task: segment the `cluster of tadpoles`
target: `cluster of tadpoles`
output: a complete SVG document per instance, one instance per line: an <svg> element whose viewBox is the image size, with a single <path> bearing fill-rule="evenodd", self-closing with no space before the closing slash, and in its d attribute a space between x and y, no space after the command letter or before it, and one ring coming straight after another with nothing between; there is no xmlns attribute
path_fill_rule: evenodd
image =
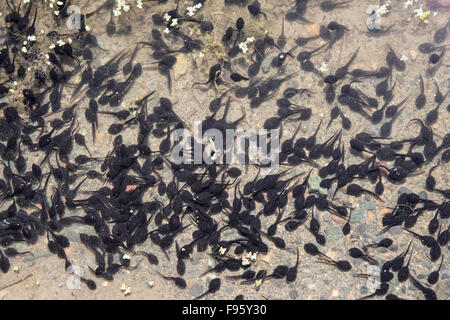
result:
<svg viewBox="0 0 450 320"><path fill-rule="evenodd" d="M23 115L6 102L0 103L0 153L4 176L0 180L0 202L8 207L0 213L0 270L5 273L11 268L10 259L33 252L19 252L13 246L20 241L31 245L46 235L48 250L64 261L66 270L73 264L65 251L71 243L61 232L75 223L93 228L95 235L80 234L80 241L95 257L96 266L87 266L94 277L111 281L121 269L134 270L141 264L131 265L130 257L143 256L150 265L160 265L160 259L152 250L157 249L172 263L170 251L175 246L176 276L159 273L161 277L181 289L187 288L185 276L194 252L207 252L216 264L200 275L215 274L207 289L198 299L218 292L224 279L259 288L268 280L295 283L300 265L300 253L297 247L295 265L280 264L272 270L251 270L260 255L289 246L278 232L281 225L289 233L298 232L303 225L318 244L306 243L303 248L306 253L342 272L349 272L353 267L348 260L335 260L323 252L327 242L318 217L324 211L344 220L343 237L351 233L351 208L334 199L339 190L358 198L366 194L382 202L386 179L391 183L404 183L408 177L420 174L426 165L441 157L429 170L425 188L437 198L431 201L413 193L401 193L391 211L383 216L381 234L398 225L413 238L406 249L392 260L384 261L377 276L379 287L364 299L377 296L395 300L400 297L388 292L395 272L400 283L408 280L429 299L437 299L431 286L438 282L440 269L445 265L442 250L448 248L449 226L445 224L450 215L450 190L440 186L431 173L450 160L450 134L445 134L437 144L431 125L438 121L438 109L448 96L441 93L436 81L435 107L424 119L414 118L407 125L418 124L420 130L416 137L399 140L390 138L394 121L406 106L406 97L393 105L396 82L392 83L393 70L404 71L406 66L389 45L385 65L374 71L350 69L360 49L355 50L349 60L332 74L324 76L314 65L311 59L323 49L330 50L350 29L335 22L322 26L318 37L297 39L292 49L285 51L284 20L282 33L276 41L268 34L254 42L247 75L232 71L239 66L231 59L241 53L237 44L243 37L245 24L244 18L237 19L235 26L227 29L221 41L229 49L226 63L216 63L210 68L207 81L193 84L209 85L219 92L223 86L229 87L209 103L211 114L201 123L202 129L236 130L246 113L232 123L227 121L232 95L254 110L276 96L285 82L296 77L301 70L314 73L324 84L325 102L338 104L332 108L327 130L335 118L342 117L342 127L323 141L318 136L322 120L310 137L297 137L301 124L313 118L312 109L301 106L293 99L314 93L304 88L287 87L276 101L277 115L264 120L264 129L283 129L286 123L293 122L298 127L293 135L282 141L279 156L281 171L270 175L261 174L264 165L256 165L259 174L248 180L240 168L215 164L175 163L169 156L176 143L170 139L172 131L186 127L186 123L175 113L171 99L160 97L158 103L153 100L156 90L136 99L132 108L121 108L125 98L140 77L155 64L159 73L167 77L169 91L172 86L170 72L179 53L191 53L202 49L204 43L184 33L181 27L184 23L198 23L202 32L210 32L215 28L211 22L194 19L179 13L177 0L176 7L168 12L151 16L154 25L167 29L172 38L169 42L158 29L153 29L149 41L139 41L131 52L122 51L98 66L93 54L100 48L95 37L86 30L85 15L72 43L60 43L65 36L53 30L47 36L57 44L48 53L49 70L36 70L32 76L37 86L23 89L23 103L29 112ZM8 33L0 51L0 66L10 79L0 86L0 96L8 94L7 83L26 77L26 65L16 67L23 38L34 35L39 4L30 2L22 8L7 1L10 12L5 17ZM94 145L99 127L99 114L114 119L107 132L114 137L112 148L101 157L92 155L87 139L80 131L81 116L89 124ZM346 149L343 130L350 130L351 123L338 106L344 106L376 125L386 117L378 137L362 131L349 139L350 148ZM427 286L411 275L412 247L417 243L425 247L429 260L440 265L427 276ZM375 248L390 248L393 239L385 238L377 242L348 250L349 257L379 266L380 262L370 251ZM446 46L423 44L418 49L423 53L442 52L431 56L427 74L435 74L444 54ZM285 75L286 57L295 57L294 51L317 39L326 41L315 49L299 51L292 63L300 63L299 70ZM298 0L285 16L286 21L309 22L304 17L309 1ZM268 18L258 1L242 1L224 1L228 5L246 5L253 19ZM355 85L370 78L383 79L375 87L376 98L364 93ZM61 100L79 71L82 77L70 94L78 101L64 108ZM134 62L139 50L151 49L154 60L148 68ZM262 64L273 48L278 50L270 65L276 72L268 76L260 75ZM319 194L308 186L314 170L321 177L320 187L330 191L330 196ZM351 5L351 1L335 2L323 1L319 8L325 12ZM426 106L425 85L420 75L420 91L414 106L419 110ZM54 17L57 24L65 21L70 1L59 1L60 15ZM427 235L411 230L417 225L423 225L426 212L432 212ZM434 40L439 45L447 36L448 24L435 33ZM209 159L225 158L228 151L217 145ZM135 130L134 143L126 144L122 135L125 130ZM38 152L41 162L29 164L27 152ZM85 190L81 187L88 181L102 183L98 189ZM106 9L111 10L115 1L107 1L88 16ZM347 164L348 153L364 158L361 163ZM210 142L192 140L184 141L192 146L199 143L204 151ZM93 279L80 278L89 289L97 288ZM364 180L376 185L374 192L357 183ZM107 35L115 35L112 19L107 26ZM248 147L238 156L248 160L250 151ZM186 148L181 156L191 160L193 156ZM294 173L300 166L313 167L307 171ZM369 278L375 275L356 273L354 277ZM167 179L160 173L165 168L172 175ZM74 155L75 149L86 151L88 155ZM150 141L160 144L154 151L150 146ZM206 5L208 1L194 1L194 5ZM219 119L218 112L224 105L223 115ZM293 211L286 213L292 201ZM185 240L191 230L193 238ZM27 60L37 58L24 54ZM147 196L156 193L160 198ZM324 166L321 159L328 159Z"/></svg>

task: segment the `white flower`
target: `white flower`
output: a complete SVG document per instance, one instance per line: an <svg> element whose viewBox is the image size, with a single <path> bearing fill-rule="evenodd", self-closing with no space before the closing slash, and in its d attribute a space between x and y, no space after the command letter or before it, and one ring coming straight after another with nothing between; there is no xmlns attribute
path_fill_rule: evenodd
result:
<svg viewBox="0 0 450 320"><path fill-rule="evenodd" d="M125 296L129 295L131 293L131 289L128 285L127 286L124 282L121 287L121 291L123 292Z"/></svg>
<svg viewBox="0 0 450 320"><path fill-rule="evenodd" d="M142 0L137 0L137 3L136 4L137 8L142 9L143 7L143 5Z"/></svg>
<svg viewBox="0 0 450 320"><path fill-rule="evenodd" d="M318 70L323 73L327 72L328 70L328 64L327 64L324 62L322 62L322 63Z"/></svg>
<svg viewBox="0 0 450 320"><path fill-rule="evenodd" d="M383 15L384 15L389 12L389 10L387 6L385 5L387 4L385 4L381 6L376 10L376 14L377 13L382 16Z"/></svg>
<svg viewBox="0 0 450 320"><path fill-rule="evenodd" d="M242 260L242 265L245 266L250 265L250 261L245 257L243 257Z"/></svg>
<svg viewBox="0 0 450 320"><path fill-rule="evenodd" d="M60 12L58 11L54 11L54 13L57 17L58 16Z"/></svg>
<svg viewBox="0 0 450 320"><path fill-rule="evenodd" d="M177 24L178 19L176 18L174 19L172 19L172 21L170 25L172 27L176 26L178 23Z"/></svg>
<svg viewBox="0 0 450 320"><path fill-rule="evenodd" d="M164 20L167 21L167 22L171 20L171 17L167 12L164 16Z"/></svg>
<svg viewBox="0 0 450 320"><path fill-rule="evenodd" d="M51 44L49 47L50 50L51 48L51 50L55 48L56 47L55 44Z"/></svg>
<svg viewBox="0 0 450 320"><path fill-rule="evenodd" d="M413 5L413 1L411 0L407 0L404 5L405 8L408 8L409 6Z"/></svg>
<svg viewBox="0 0 450 320"><path fill-rule="evenodd" d="M203 52L200 52L199 55L200 58L203 58L204 56Z"/></svg>
<svg viewBox="0 0 450 320"><path fill-rule="evenodd" d="M169 28L166 27L163 32L167 34L171 33L170 32Z"/></svg>
<svg viewBox="0 0 450 320"><path fill-rule="evenodd" d="M243 42L242 41L239 45L239 47L243 53L247 53L249 49L248 48L247 43Z"/></svg>
<svg viewBox="0 0 450 320"><path fill-rule="evenodd" d="M249 37L246 39L246 43L253 43L255 40L255 38L253 37Z"/></svg>
<svg viewBox="0 0 450 320"><path fill-rule="evenodd" d="M194 7L198 10L199 9L202 7L202 3L197 3Z"/></svg>
<svg viewBox="0 0 450 320"><path fill-rule="evenodd" d="M414 10L415 14L416 13L415 17L420 17L424 14L422 6L418 7L420 8Z"/></svg>
<svg viewBox="0 0 450 320"><path fill-rule="evenodd" d="M89 32L91 29L92 28L88 25L86 25L85 28L85 30Z"/></svg>
<svg viewBox="0 0 450 320"><path fill-rule="evenodd" d="M196 8L194 7L188 7L186 8L187 12L187 15L191 17L195 15L196 11Z"/></svg>
<svg viewBox="0 0 450 320"><path fill-rule="evenodd" d="M222 247L219 247L219 253L220 255L224 255L225 254L227 249Z"/></svg>
<svg viewBox="0 0 450 320"><path fill-rule="evenodd" d="M22 47L21 50L23 53L27 53L28 51L26 47Z"/></svg>
<svg viewBox="0 0 450 320"><path fill-rule="evenodd" d="M407 56L405 55L404 55L399 59L402 61L408 61L409 60Z"/></svg>

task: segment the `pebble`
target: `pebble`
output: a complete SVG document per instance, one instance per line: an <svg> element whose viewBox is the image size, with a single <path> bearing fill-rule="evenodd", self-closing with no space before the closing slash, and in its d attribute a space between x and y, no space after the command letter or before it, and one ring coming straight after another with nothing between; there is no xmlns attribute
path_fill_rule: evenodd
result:
<svg viewBox="0 0 450 320"><path fill-rule="evenodd" d="M328 226L327 228L326 226L325 232L326 236L327 244L332 244L336 242L340 239L342 238L342 231L340 227L334 226Z"/></svg>
<svg viewBox="0 0 450 320"><path fill-rule="evenodd" d="M368 293L368 288L365 286L361 286L360 291L361 294L365 294Z"/></svg>
<svg viewBox="0 0 450 320"><path fill-rule="evenodd" d="M310 192L318 192L321 194L326 195L328 194L328 190L320 187L321 179L318 175L314 174L311 174L308 180L308 184Z"/></svg>
<svg viewBox="0 0 450 320"><path fill-rule="evenodd" d="M390 250L391 252L395 252L398 251L398 245L394 243L395 244L393 244L387 249Z"/></svg>
<svg viewBox="0 0 450 320"><path fill-rule="evenodd" d="M268 73L270 70L272 62L273 57L271 56L267 56L263 61L261 65L261 70L262 68L263 73Z"/></svg>
<svg viewBox="0 0 450 320"><path fill-rule="evenodd" d="M409 189L403 186L399 188L398 193L401 194L405 193L408 194L412 193Z"/></svg>
<svg viewBox="0 0 450 320"><path fill-rule="evenodd" d="M389 233L392 235L397 235L402 233L402 227L400 226L395 226L389 229Z"/></svg>
<svg viewBox="0 0 450 320"><path fill-rule="evenodd" d="M358 222L362 220L366 215L366 210L362 208L360 208L354 211L353 212L351 216L351 222Z"/></svg>
<svg viewBox="0 0 450 320"><path fill-rule="evenodd" d="M80 237L78 233L74 231L68 231L66 234L66 236L69 240L71 242L80 242Z"/></svg>
<svg viewBox="0 0 450 320"><path fill-rule="evenodd" d="M374 210L376 209L376 205L375 202L371 201L369 202L365 202L363 206L366 210Z"/></svg>
<svg viewBox="0 0 450 320"><path fill-rule="evenodd" d="M355 229L357 233L362 235L363 234L364 234L368 227L368 225L366 224L358 224Z"/></svg>
<svg viewBox="0 0 450 320"><path fill-rule="evenodd" d="M314 37L319 35L320 33L320 24L316 23L310 23L312 24L308 24L304 29L304 32L305 30L306 34L301 36L305 37Z"/></svg>
<svg viewBox="0 0 450 320"><path fill-rule="evenodd" d="M190 295L195 297L199 296L205 291L203 287L202 286L198 284L194 284L191 288L190 291Z"/></svg>
<svg viewBox="0 0 450 320"><path fill-rule="evenodd" d="M421 199L428 200L427 192L426 191L422 191L418 193L418 195Z"/></svg>
<svg viewBox="0 0 450 320"><path fill-rule="evenodd" d="M327 212L323 212L321 217L324 222L330 222L331 220L331 214Z"/></svg>
<svg viewBox="0 0 450 320"><path fill-rule="evenodd" d="M177 61L175 65L173 67L174 80L178 80L179 79L187 73L188 69L188 64L187 57L184 53L177 55Z"/></svg>
<svg viewBox="0 0 450 320"><path fill-rule="evenodd" d="M380 247L379 249L378 247L378 252L384 254L382 253L387 253L388 252L387 248Z"/></svg>
<svg viewBox="0 0 450 320"><path fill-rule="evenodd" d="M296 300L298 298L298 294L297 290L291 290L289 293L289 295L292 300Z"/></svg>

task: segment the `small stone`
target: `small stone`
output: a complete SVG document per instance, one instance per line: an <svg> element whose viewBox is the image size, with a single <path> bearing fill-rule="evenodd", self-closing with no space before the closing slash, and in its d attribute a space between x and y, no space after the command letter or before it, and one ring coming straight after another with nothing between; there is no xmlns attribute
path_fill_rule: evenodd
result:
<svg viewBox="0 0 450 320"><path fill-rule="evenodd" d="M268 56L262 61L261 66L261 68L263 72L264 73L268 73L270 70L272 62L273 57L269 56Z"/></svg>
<svg viewBox="0 0 450 320"><path fill-rule="evenodd" d="M399 188L398 193L401 194L405 193L408 194L412 193L409 189L403 186Z"/></svg>
<svg viewBox="0 0 450 320"><path fill-rule="evenodd" d="M323 221L326 222L330 222L331 220L331 214L327 212L323 212L321 218L322 216Z"/></svg>
<svg viewBox="0 0 450 320"><path fill-rule="evenodd" d="M363 206L366 210L374 210L376 209L376 205L375 202L371 201L369 202L365 202Z"/></svg>
<svg viewBox="0 0 450 320"><path fill-rule="evenodd" d="M69 241L72 242L80 242L80 238L79 234L73 231L68 231L66 235Z"/></svg>
<svg viewBox="0 0 450 320"><path fill-rule="evenodd" d="M190 294L194 297L200 296L204 291L205 291L203 287L198 284L196 284L192 286L190 290Z"/></svg>
<svg viewBox="0 0 450 320"><path fill-rule="evenodd" d="M421 199L426 200L428 200L427 192L426 191L422 191L418 193L418 195Z"/></svg>
<svg viewBox="0 0 450 320"><path fill-rule="evenodd" d="M389 233L392 235L397 235L402 233L402 227L400 226L395 226L391 228L390 227Z"/></svg>
<svg viewBox="0 0 450 320"><path fill-rule="evenodd" d="M394 243L395 244L393 244L387 249L390 250L391 252L395 252L398 251L398 245Z"/></svg>
<svg viewBox="0 0 450 320"><path fill-rule="evenodd" d="M291 290L289 293L289 295L292 300L296 300L298 296L298 292L295 290Z"/></svg>
<svg viewBox="0 0 450 320"><path fill-rule="evenodd" d="M174 80L178 80L179 79L187 73L188 69L188 60L186 55L182 53L177 56L177 61L173 68Z"/></svg>
<svg viewBox="0 0 450 320"><path fill-rule="evenodd" d="M327 243L332 244L338 241L342 236L342 231L340 227L334 226L330 226L326 227L325 231Z"/></svg>
<svg viewBox="0 0 450 320"><path fill-rule="evenodd" d="M357 233L362 235L363 234L364 234L368 227L368 225L363 223L364 224L358 224L355 229Z"/></svg>
<svg viewBox="0 0 450 320"><path fill-rule="evenodd" d="M321 180L319 176L314 174L311 174L308 180L308 182L309 190L312 192L318 192L323 195L327 195L328 194L328 190L324 188L320 187Z"/></svg>
<svg viewBox="0 0 450 320"><path fill-rule="evenodd" d="M381 247L379 248L378 249L379 254L380 253L385 253L389 251L385 248Z"/></svg>
<svg viewBox="0 0 450 320"><path fill-rule="evenodd" d="M320 24L316 23L311 23L306 26L304 30L306 31L306 35L305 33L304 37L315 37L319 35L320 33Z"/></svg>
<svg viewBox="0 0 450 320"><path fill-rule="evenodd" d="M358 222L362 220L366 215L366 210L362 208L360 208L354 211L353 212L351 216L351 221L354 222Z"/></svg>
<svg viewBox="0 0 450 320"><path fill-rule="evenodd" d="M365 294L368 293L368 288L365 286L361 286L360 291L361 294Z"/></svg>
<svg viewBox="0 0 450 320"><path fill-rule="evenodd" d="M417 52L415 50L411 50L410 52L410 56L412 61L415 61L417 57Z"/></svg>

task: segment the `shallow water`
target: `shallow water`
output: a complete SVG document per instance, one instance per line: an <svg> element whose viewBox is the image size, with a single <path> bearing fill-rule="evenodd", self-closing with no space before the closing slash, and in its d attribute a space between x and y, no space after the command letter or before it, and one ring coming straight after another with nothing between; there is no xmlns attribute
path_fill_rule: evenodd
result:
<svg viewBox="0 0 450 320"><path fill-rule="evenodd" d="M318 51L311 59L317 69L323 67L322 75L303 71L295 58L300 51L316 49L326 42L320 37L292 51L294 58L287 57L284 66L284 76L300 71L257 109L251 109L249 99L232 96L227 121L233 121L246 114L239 126L240 130L263 129L265 120L277 114L276 101L287 87L308 89L311 93L297 96L291 100L302 107L311 108L312 116L308 121L290 121L283 124L282 141L292 136L300 124L298 136L309 137L323 120L317 137L318 143L324 142L342 127L340 119L335 119L326 130L331 110L337 103L336 99L331 105L325 101L323 76L334 73L359 49L350 69L376 70L386 64L386 55L390 46L406 65L405 71L393 70L390 86L395 83L393 103L407 99L403 110L395 121L390 137L399 140L416 137L420 126L409 121L416 118L423 119L434 106L435 82L445 96L449 86L448 52L441 58L440 66L432 77L427 74L430 54L422 54L417 48L424 42L433 43L434 32L443 27L449 19L450 10L444 8L431 11L426 23L415 16L421 0L405 9L405 1L390 1L389 12L381 17L381 28L393 27L385 33L369 33L366 25L369 5L378 5L378 1L355 0L326 14L319 7L320 1L311 0L303 17L309 21L285 21L286 50L290 50L298 37L318 37L320 28L333 20L349 29L332 47ZM383 214L394 206L399 195L405 191L418 193L425 190L425 181L429 169L437 163L437 158L416 171L420 174L409 177L402 185L385 182L384 203L366 195L354 198L339 190L334 201L353 208L351 234L345 237L340 230L346 221L316 209L314 214L321 224L321 234L325 235L327 244L319 249L335 260L348 259L354 268L349 272L343 273L328 265L320 264L303 250L304 243L316 241L304 226L293 232L288 232L280 225L276 234L286 242L286 250L278 250L269 242L269 254L259 255L251 268L256 271L266 269L269 274L279 264L295 265L297 246L300 250L300 263L296 281L287 285L284 280L267 280L261 287L238 285L237 281L223 278L221 290L205 299L231 299L240 294L250 299L356 299L374 292L373 284L352 274L374 272L366 262L348 257L348 249L378 241L387 236L394 240L394 245L387 249L372 249L371 253L380 264L399 255L413 238L398 226L381 236ZM188 128L210 115L209 106L211 101L232 86L229 76L234 71L246 76L254 44L249 44L249 53L240 52L235 58L228 59L221 38L227 28L234 25L237 18L243 17L246 22L241 39L252 37L260 40L267 33L276 40L282 32L283 17L292 7L292 1L259 0L266 16L251 17L246 6L225 5L223 0L207 0L194 17L213 22L214 31L202 34L196 23L185 22L181 27L184 32L203 42L201 52L176 54L177 62L171 72L172 90L168 90L166 77L157 72L150 47L141 48L133 61L141 63L144 69L120 105L120 109L127 109L139 98L155 90L148 103L149 112L162 97L170 98L175 112ZM45 235L33 246L22 243L13 245L20 251L32 251L34 256L11 258L11 271L0 276L0 288L32 274L25 281L0 291L0 299L192 299L205 291L209 282L215 275L199 276L214 265L213 259L205 252L194 251L192 258L186 261L186 290L176 289L172 283L163 280L157 273L176 276L176 255L174 245L167 251L171 259L167 260L159 249L148 240L137 248L157 254L160 264L152 267L143 257L131 257L131 265L139 264L136 270L121 269L112 282L95 278L88 268L97 265L93 255L79 240L79 233L94 234L93 227L74 224L61 232L69 238L71 246L65 251L73 265L79 267L84 276L96 280L97 290L91 291L82 282L78 289L77 277L64 272L64 262L48 251ZM105 29L111 15L105 10L89 18L87 22L104 51L95 48L92 65L95 69L122 51L131 54L137 42L150 41L152 28L159 29L170 48L181 48L182 42L163 32L165 26L155 26L150 17L156 13L163 14L175 7L174 0L164 4L144 3L144 9L133 8L119 18L114 18L118 29L131 26L129 34L107 36ZM90 128L83 114L89 103L82 92L71 100L72 90L69 85L64 88L62 106L66 108L79 100L79 132L84 134L93 157L105 157L112 148L114 136L107 133L115 119L107 115L99 115L98 130L94 143ZM359 132L364 131L376 136L385 120L375 126L362 116L339 104L340 110L352 121L351 129L342 131L342 141L346 149L345 164L360 163L366 157L349 152L349 140ZM414 239L410 271L418 279L424 283L430 271L436 269L440 261L430 262L427 249ZM39 13L35 30L56 31L75 39L76 32L67 28L64 20L58 29L49 9L38 1ZM438 146L449 131L449 107L446 99L440 107L438 121L431 126ZM442 247L444 261L439 282L432 287L439 299L449 299L448 247ZM401 283L395 277L390 283L390 293L409 299L423 299L423 295L408 281ZM27 75L3 100L19 108L26 117L20 92L33 84ZM207 81L209 68L218 63L223 65L222 82L216 92L213 85L200 85L192 88L193 83ZM383 99L375 96L375 85L384 79L369 78L351 85L371 97L376 97L381 107ZM274 47L267 51L262 69L256 78L266 79L278 73L276 68L269 68L271 60L280 52ZM449 189L449 165L443 161L433 172L440 189ZM420 91L419 74L423 76L427 101L424 109L418 110L413 103ZM105 181L89 180L81 186L79 198L86 198L89 191L100 189ZM121 133L125 144L135 144L138 129L137 125L131 125ZM428 222L434 213L426 211L413 230L426 235ZM240 166L244 173L241 186L254 178L258 170L253 166ZM292 175L302 174L296 184L301 183L311 169L306 163L293 167ZM91 12L99 6L98 1L71 1L80 6L83 13ZM46 66L44 57L29 64L20 56L17 61L33 71ZM193 227L175 238L179 244L191 242ZM42 161L42 154L26 152L29 165ZM158 195L153 187L145 196L167 203L167 197ZM48 49L51 41L38 33L38 45ZM167 165L160 173L164 180L170 181L173 175ZM275 221L276 214L263 219L263 231ZM440 203L444 199L439 193L427 192L427 197ZM5 26L4 18L8 11L7 6L2 2L0 28ZM77 145L71 154L71 160L87 151ZM161 139L150 138L151 150L158 150ZM353 81L348 74L337 86L337 96L342 85ZM222 239L236 238L236 232L224 231ZM374 184L362 179L360 185L372 191ZM289 200L285 215L294 210L293 200ZM181 12L194 1L180 1ZM127 296L121 288L125 284L132 289ZM219 222L226 218L225 213L213 217ZM3 69L0 74L2 83L8 79ZM328 163L329 159L321 159L317 162L322 166ZM448 220L442 219L442 230L448 227ZM77 84L80 74L69 82ZM93 163L89 168L99 168L100 163ZM438 45L449 45L448 39ZM365 108L369 115L375 110ZM88 64L82 60L82 70ZM81 214L78 210L67 215ZM52 178L49 184L56 186ZM227 192L233 195L233 187Z"/></svg>

